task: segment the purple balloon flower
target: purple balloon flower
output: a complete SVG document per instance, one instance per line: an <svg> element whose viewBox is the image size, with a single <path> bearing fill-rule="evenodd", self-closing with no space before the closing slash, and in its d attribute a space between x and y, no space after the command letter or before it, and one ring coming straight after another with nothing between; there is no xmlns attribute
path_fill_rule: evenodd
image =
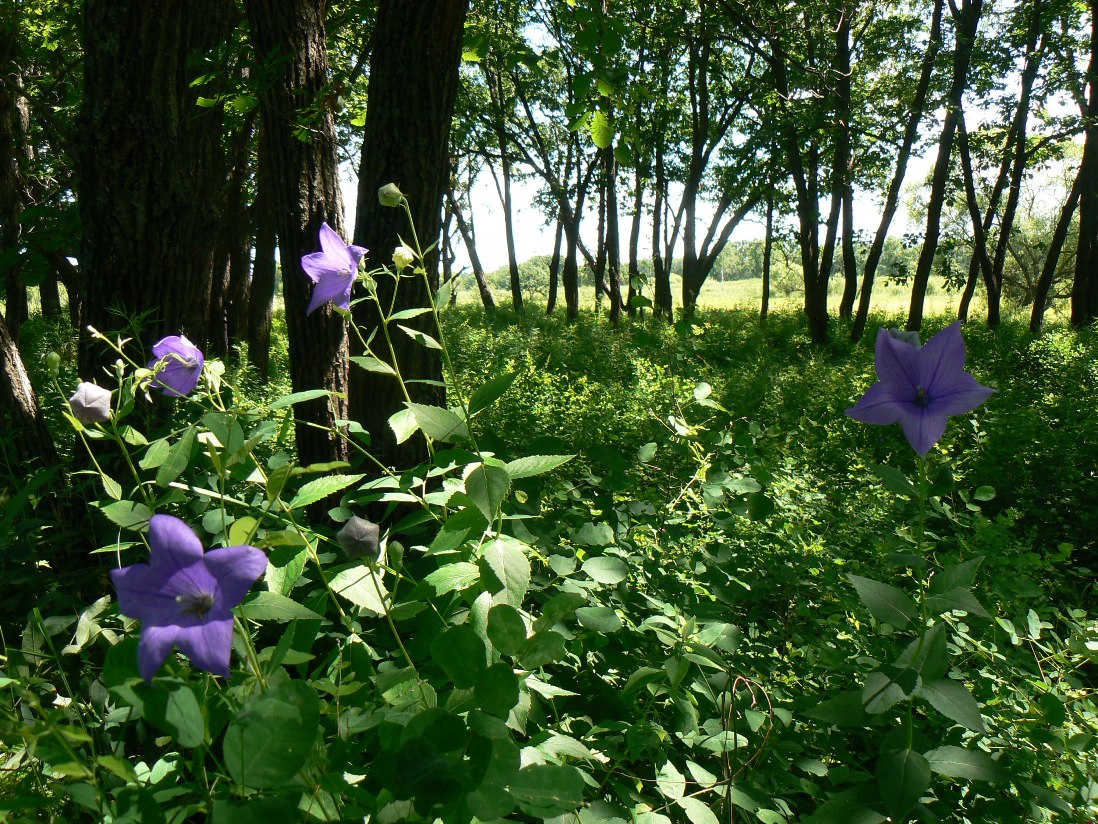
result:
<svg viewBox="0 0 1098 824"><path fill-rule="evenodd" d="M964 369L965 351L960 322L955 322L934 336L922 347L892 334L883 328L878 331L875 354L876 371L879 379L846 414L865 423L885 425L899 422L909 443L920 456L924 456L942 436L949 416L967 413L983 403L995 390L981 385Z"/></svg>
<svg viewBox="0 0 1098 824"><path fill-rule="evenodd" d="M193 392L197 385L204 365L204 354L184 336L168 336L157 342L152 349L155 358L148 363L148 368L156 373L151 386L172 397L183 397Z"/></svg>
<svg viewBox="0 0 1098 824"><path fill-rule="evenodd" d="M83 424L88 425L109 420L111 411L111 391L89 382L80 382L75 392L69 399L70 408L74 417Z"/></svg>
<svg viewBox="0 0 1098 824"><path fill-rule="evenodd" d="M239 604L267 566L267 556L253 546L233 546L204 552L199 539L181 519L159 513L152 517L150 525L151 561L111 571L121 614L142 620L138 657L140 675L149 682L176 645L196 666L220 676L228 677L233 628L232 608Z"/></svg>
<svg viewBox="0 0 1098 824"><path fill-rule="evenodd" d="M319 237L322 251L302 256L301 266L315 286L306 313L310 314L325 303L331 301L339 308L348 309L353 285L361 259L367 251L364 247L346 244L325 222L321 226Z"/></svg>

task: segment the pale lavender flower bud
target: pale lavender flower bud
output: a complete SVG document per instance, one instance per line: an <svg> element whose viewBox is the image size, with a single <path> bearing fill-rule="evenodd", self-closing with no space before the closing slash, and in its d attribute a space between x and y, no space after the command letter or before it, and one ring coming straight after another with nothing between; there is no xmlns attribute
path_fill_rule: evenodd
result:
<svg viewBox="0 0 1098 824"><path fill-rule="evenodd" d="M398 270L402 270L413 265L416 258L415 252L405 244L402 243L395 248L393 254L393 260Z"/></svg>
<svg viewBox="0 0 1098 824"><path fill-rule="evenodd" d="M382 206L391 207L399 207L403 199L403 194L395 183L388 183L379 188L378 193L379 201Z"/></svg>
<svg viewBox="0 0 1098 824"><path fill-rule="evenodd" d="M352 559L363 558L370 560L376 560L380 555L379 540L379 525L356 516L352 516L337 533L337 538L347 556Z"/></svg>
<svg viewBox="0 0 1098 824"><path fill-rule="evenodd" d="M88 425L109 420L111 411L111 391L89 382L81 382L74 393L69 399L70 408L74 417L83 424Z"/></svg>

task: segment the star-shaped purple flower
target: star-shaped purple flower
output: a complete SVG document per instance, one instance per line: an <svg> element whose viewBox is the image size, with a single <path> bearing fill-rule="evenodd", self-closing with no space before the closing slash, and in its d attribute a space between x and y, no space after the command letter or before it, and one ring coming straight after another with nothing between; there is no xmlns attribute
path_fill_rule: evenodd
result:
<svg viewBox="0 0 1098 824"><path fill-rule="evenodd" d="M75 392L69 399L70 408L74 417L83 424L88 425L109 420L111 411L111 391L89 382L80 382Z"/></svg>
<svg viewBox="0 0 1098 824"><path fill-rule="evenodd" d="M185 397L195 390L204 366L204 356L201 350L184 336L168 336L155 343L152 349L155 358L148 363L148 368L156 373L150 387L162 390L169 397Z"/></svg>
<svg viewBox="0 0 1098 824"><path fill-rule="evenodd" d="M326 222L321 225L319 236L322 251L302 256L301 266L315 286L306 313L310 314L325 303L331 301L339 308L348 310L353 286L360 262L367 250L360 246L346 244Z"/></svg>
<svg viewBox="0 0 1098 824"><path fill-rule="evenodd" d="M923 346L905 340L881 328L876 338L875 361L878 380L846 414L865 423L885 425L899 422L909 443L920 456L924 456L942 436L949 416L967 413L983 403L995 390L981 385L964 369L965 347L959 320L938 333Z"/></svg>
<svg viewBox="0 0 1098 824"><path fill-rule="evenodd" d="M150 525L151 561L111 571L121 614L143 621L138 653L139 672L146 681L150 681L176 645L196 666L220 676L228 677L233 628L232 608L239 604L267 566L267 556L253 546L232 546L204 552L199 539L181 519L159 513L152 517Z"/></svg>

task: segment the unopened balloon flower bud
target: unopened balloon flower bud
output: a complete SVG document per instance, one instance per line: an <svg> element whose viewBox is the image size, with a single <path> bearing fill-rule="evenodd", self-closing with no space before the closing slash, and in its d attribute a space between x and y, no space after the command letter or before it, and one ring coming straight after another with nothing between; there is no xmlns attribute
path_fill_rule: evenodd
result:
<svg viewBox="0 0 1098 824"><path fill-rule="evenodd" d="M402 270L414 264L415 260L415 252L405 244L402 243L395 248L393 254L393 260L398 270Z"/></svg>
<svg viewBox="0 0 1098 824"><path fill-rule="evenodd" d="M372 561L379 557L379 525L356 516L352 516L337 533L337 538L347 556L352 559L362 558Z"/></svg>
<svg viewBox="0 0 1098 824"><path fill-rule="evenodd" d="M61 361L61 357L56 351L50 351L45 357L46 366L51 376L55 378L59 376L59 369Z"/></svg>
<svg viewBox="0 0 1098 824"><path fill-rule="evenodd" d="M69 404L73 415L77 420L86 425L98 422L103 422L109 420L111 409L111 391L89 382L81 382L69 400Z"/></svg>
<svg viewBox="0 0 1098 824"><path fill-rule="evenodd" d="M391 207L400 207L403 198L403 194L395 183L388 183L379 188L378 193L379 202L382 206Z"/></svg>

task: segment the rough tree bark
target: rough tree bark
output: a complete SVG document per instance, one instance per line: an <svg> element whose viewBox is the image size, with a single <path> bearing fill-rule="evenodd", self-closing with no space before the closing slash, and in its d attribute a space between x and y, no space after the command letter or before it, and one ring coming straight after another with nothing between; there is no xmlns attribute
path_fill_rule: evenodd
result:
<svg viewBox="0 0 1098 824"><path fill-rule="evenodd" d="M370 78L358 189L355 242L368 248L367 260L371 269L390 262L393 248L411 233L404 210L380 206L378 189L394 182L407 197L416 233L425 248L437 241L440 231L442 205L449 181L449 134L457 87L464 21L469 0L380 0L374 34L375 47L370 64ZM398 446L387 420L404 407L405 399L398 383L389 376L357 369L352 373L350 401L356 419L371 433L373 456L387 466L407 466L426 458L426 442L415 437ZM410 337L395 330L396 361L405 380L441 382L442 368L438 351L420 345ZM395 309L427 306L432 298L425 280L418 277L379 278L378 291L383 306L388 307L397 284ZM413 402L443 405L446 393L434 383L410 383ZM355 321L367 334L379 325L378 306L365 300L355 307ZM428 253L424 262L428 276L437 285L437 250ZM435 336L428 313L406 322ZM389 353L374 352L381 358Z"/></svg>
<svg viewBox="0 0 1098 824"><path fill-rule="evenodd" d="M301 256L319 250L318 234L322 223L327 222L336 233L345 236L337 171L336 140L333 116L327 103L328 63L324 20L325 0L246 0L253 47L265 68L260 83L260 110L270 165L289 342L291 383L295 391L319 387L345 395L347 390L348 346L345 322L327 305L306 316L311 284L300 265ZM335 395L295 405L298 457L303 464L345 459L348 453L346 443L332 432L338 420L347 418L347 401ZM298 134L301 122L307 122L310 139L303 142Z"/></svg>
<svg viewBox="0 0 1098 824"><path fill-rule="evenodd" d="M1079 236L1074 279L1071 296L1071 324L1082 327L1098 318L1098 197L1098 0L1091 0L1088 4L1091 16L1090 60L1087 74L1089 87L1084 148L1079 173Z"/></svg>

